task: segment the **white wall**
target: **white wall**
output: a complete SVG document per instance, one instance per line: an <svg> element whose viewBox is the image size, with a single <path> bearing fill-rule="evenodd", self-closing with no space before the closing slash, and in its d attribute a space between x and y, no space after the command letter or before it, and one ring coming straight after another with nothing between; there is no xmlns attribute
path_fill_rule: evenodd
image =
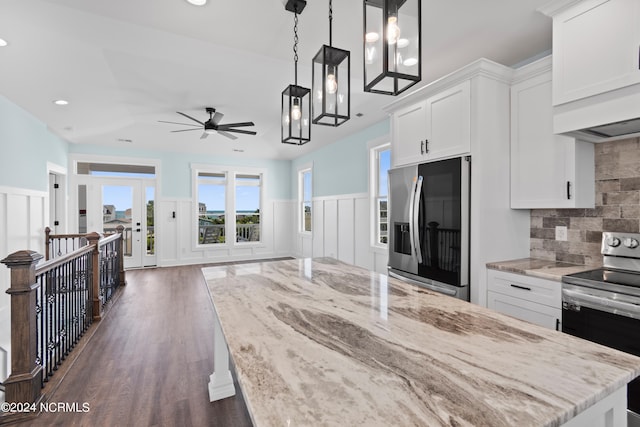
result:
<svg viewBox="0 0 640 427"><path fill-rule="evenodd" d="M370 207L368 194L351 194L313 198L312 215L312 232L310 236L296 232L294 254L299 257L332 257L344 262L386 274L387 258L386 250L372 248L370 242ZM294 203L292 212L295 216L296 208Z"/></svg>
<svg viewBox="0 0 640 427"><path fill-rule="evenodd" d="M49 209L48 194L44 192L7 187L0 187L0 260L17 251L28 249L44 255L44 229L48 224ZM2 264L0 268L0 381L4 381L10 373L10 345L11 341L10 298L6 291L10 286L10 270ZM0 401L3 397L0 392Z"/></svg>

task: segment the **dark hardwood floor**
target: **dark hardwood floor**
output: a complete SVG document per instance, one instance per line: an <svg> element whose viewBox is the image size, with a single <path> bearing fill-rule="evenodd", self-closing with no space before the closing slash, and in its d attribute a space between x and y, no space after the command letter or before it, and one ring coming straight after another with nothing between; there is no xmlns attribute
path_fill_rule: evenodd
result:
<svg viewBox="0 0 640 427"><path fill-rule="evenodd" d="M42 413L38 418L14 425L31 426L200 426L243 427L252 425L240 392L234 397L211 403L208 398L208 375L213 371L213 309L200 269L202 265L127 271L127 284L121 296L106 317L87 346L48 402L88 403L89 411L85 413Z"/></svg>

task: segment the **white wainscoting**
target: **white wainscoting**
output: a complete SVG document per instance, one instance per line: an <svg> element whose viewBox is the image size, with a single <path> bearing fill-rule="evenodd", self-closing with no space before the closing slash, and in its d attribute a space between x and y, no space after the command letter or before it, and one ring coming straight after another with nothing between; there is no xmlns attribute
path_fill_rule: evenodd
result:
<svg viewBox="0 0 640 427"><path fill-rule="evenodd" d="M299 257L332 257L349 264L355 265L386 274L387 258L386 250L372 248L370 242L370 208L368 195L363 193L314 198L312 208L312 235L297 233L295 245L295 255ZM294 215L296 215L296 206L294 206Z"/></svg>
<svg viewBox="0 0 640 427"><path fill-rule="evenodd" d="M260 244L234 244L204 249L196 247L194 220L196 221L192 199L170 199L164 198L157 201L156 223L157 233L156 245L158 266L170 266L242 260L258 259L291 256L293 252L293 223L294 203L290 200L273 200L265 201L262 208L262 216L263 220L261 240Z"/></svg>
<svg viewBox="0 0 640 427"><path fill-rule="evenodd" d="M44 255L44 229L48 225L49 215L49 200L47 192L43 192L0 186L0 259L4 259L10 254L20 250L32 250ZM10 298L6 291L10 285L10 271L4 264L0 264L0 381L4 381L10 373L10 349L11 335ZM0 391L0 400L4 399Z"/></svg>

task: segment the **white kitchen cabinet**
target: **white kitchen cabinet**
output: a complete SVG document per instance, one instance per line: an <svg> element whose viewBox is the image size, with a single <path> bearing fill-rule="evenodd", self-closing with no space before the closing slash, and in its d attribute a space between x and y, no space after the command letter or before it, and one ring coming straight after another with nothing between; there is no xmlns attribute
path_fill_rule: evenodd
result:
<svg viewBox="0 0 640 427"><path fill-rule="evenodd" d="M421 162L425 160L425 141L427 137L426 101L421 101L417 103L403 108L397 111L393 115L392 157L394 166L398 166Z"/></svg>
<svg viewBox="0 0 640 427"><path fill-rule="evenodd" d="M392 114L393 135L392 140L392 154L394 166L398 166L435 160L470 153L470 133L471 111L470 82L467 80L433 95L425 99L399 109Z"/></svg>
<svg viewBox="0 0 640 427"><path fill-rule="evenodd" d="M571 137L553 134L553 120L551 66L551 59L548 57L517 70L511 90L511 207L524 209L539 208L593 208L595 203L594 145Z"/></svg>
<svg viewBox="0 0 640 427"><path fill-rule="evenodd" d="M499 312L552 329L560 330L562 314L561 291L561 286L560 282L489 269L487 273L488 278L487 283L487 307Z"/></svg>
<svg viewBox="0 0 640 427"><path fill-rule="evenodd" d="M553 17L553 104L558 105L631 85L640 82L640 0L559 0L541 8L542 12Z"/></svg>

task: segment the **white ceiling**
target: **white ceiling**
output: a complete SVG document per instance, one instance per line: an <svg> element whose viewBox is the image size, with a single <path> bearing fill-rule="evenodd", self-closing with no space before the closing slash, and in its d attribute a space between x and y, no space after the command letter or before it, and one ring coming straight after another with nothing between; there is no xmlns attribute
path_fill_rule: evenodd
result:
<svg viewBox="0 0 640 427"><path fill-rule="evenodd" d="M280 99L282 90L293 81L293 14L284 10L282 0L212 0L200 8L181 0L2 0L0 7L0 36L10 44L0 50L0 93L48 125L53 132L73 143L254 157L291 159L351 134L384 118L381 107L393 101L392 97L362 92L362 0L336 0L333 5L333 45L351 51L352 93L351 119L339 128L313 126L311 142L302 147L280 144ZM551 20L535 10L548 0L423 0L423 79L418 88L481 57L511 66L551 48ZM321 45L328 42L328 0L309 0L300 18L299 84L310 88L311 60ZM174 112L181 111L203 120L208 118L204 110L209 105L226 114L222 122L255 121L257 136L241 135L235 142L215 133L200 141L201 131L170 133L182 127L157 121L189 122ZM61 108L51 102L62 97L71 103Z"/></svg>

